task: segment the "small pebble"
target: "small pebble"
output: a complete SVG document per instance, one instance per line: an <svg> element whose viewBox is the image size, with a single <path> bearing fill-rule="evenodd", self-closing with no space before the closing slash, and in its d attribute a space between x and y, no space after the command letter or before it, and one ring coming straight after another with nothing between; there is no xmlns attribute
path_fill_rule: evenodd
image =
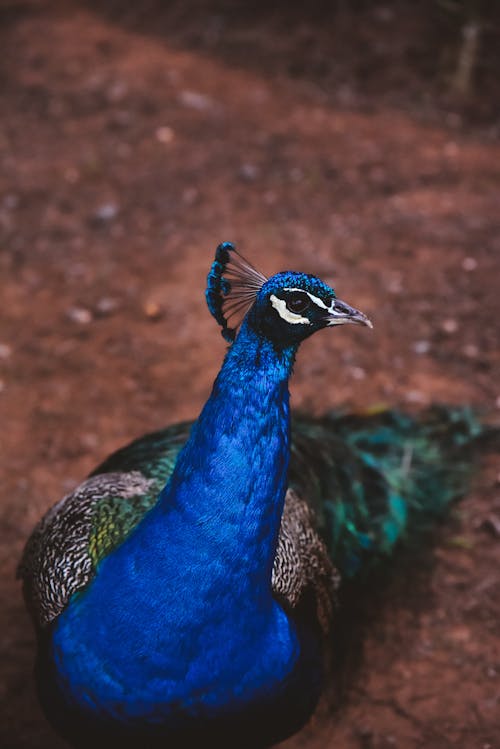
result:
<svg viewBox="0 0 500 749"><path fill-rule="evenodd" d="M421 340L415 342L412 347L413 350L416 354L421 355L427 354L430 350L431 346L430 342L426 340Z"/></svg>
<svg viewBox="0 0 500 749"><path fill-rule="evenodd" d="M2 360L6 360L11 357L12 351L12 347L7 344L0 343L0 359Z"/></svg>
<svg viewBox="0 0 500 749"><path fill-rule="evenodd" d="M101 317L109 316L118 309L118 302L116 299L109 297L102 297L97 303L95 307L96 314Z"/></svg>
<svg viewBox="0 0 500 749"><path fill-rule="evenodd" d="M451 335L457 332L459 327L457 320L453 319L454 318L450 318L443 321L440 326L442 331L447 334Z"/></svg>
<svg viewBox="0 0 500 749"><path fill-rule="evenodd" d="M214 102L210 97L195 91L185 90L180 95L180 100L183 105L198 111L205 111L213 107Z"/></svg>
<svg viewBox="0 0 500 749"><path fill-rule="evenodd" d="M160 143L167 144L172 142L175 136L174 130L170 127L166 126L162 126L156 129L155 136Z"/></svg>
<svg viewBox="0 0 500 749"><path fill-rule="evenodd" d="M159 320L164 315L164 311L160 304L156 302L150 301L145 304L143 309L145 314L147 318L153 321Z"/></svg>
<svg viewBox="0 0 500 749"><path fill-rule="evenodd" d="M88 325L92 320L92 313L88 309L80 307L72 307L67 310L66 313L67 318L72 322L82 325Z"/></svg>
<svg viewBox="0 0 500 749"><path fill-rule="evenodd" d="M479 350L477 346L474 344L467 344L462 348L464 355L468 358L473 359L477 358L479 354Z"/></svg>
<svg viewBox="0 0 500 749"><path fill-rule="evenodd" d="M254 181L258 177L259 173L258 167L251 163L246 163L241 166L239 173L239 177L245 181Z"/></svg>
<svg viewBox="0 0 500 749"><path fill-rule="evenodd" d="M82 447L86 449L91 450L95 449L99 445L99 440L96 434L92 433L85 433L80 436L80 443Z"/></svg>
<svg viewBox="0 0 500 749"><path fill-rule="evenodd" d="M98 207L94 214L94 218L98 221L104 223L111 221L116 218L119 209L116 203L110 202L109 203L105 203Z"/></svg>
<svg viewBox="0 0 500 749"><path fill-rule="evenodd" d="M477 268L478 264L476 259L472 257L465 257L462 262L462 269L468 272L474 271Z"/></svg>
<svg viewBox="0 0 500 749"><path fill-rule="evenodd" d="M126 82L122 80L117 80L112 83L108 88L106 92L106 96L109 102L116 103L124 99L124 98L128 92L128 87Z"/></svg>
<svg viewBox="0 0 500 749"><path fill-rule="evenodd" d="M423 404L427 402L427 396L419 390L408 390L405 395L405 399L410 403Z"/></svg>
<svg viewBox="0 0 500 749"><path fill-rule="evenodd" d="M459 625L449 630L447 634L448 639L452 640L453 642L462 643L469 642L471 639L471 632L469 628L463 625Z"/></svg>
<svg viewBox="0 0 500 749"><path fill-rule="evenodd" d="M400 276L395 276L388 280L386 284L386 288L389 293L394 295L401 294L403 290L402 279Z"/></svg>
<svg viewBox="0 0 500 749"><path fill-rule="evenodd" d="M358 381L362 380L366 378L366 373L364 369L360 367L356 366L351 368L351 372L353 379Z"/></svg>

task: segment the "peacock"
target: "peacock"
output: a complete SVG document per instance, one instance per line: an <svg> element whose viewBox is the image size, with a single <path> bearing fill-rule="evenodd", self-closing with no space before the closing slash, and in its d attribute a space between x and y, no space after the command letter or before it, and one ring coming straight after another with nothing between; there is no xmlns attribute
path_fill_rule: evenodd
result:
<svg viewBox="0 0 500 749"><path fill-rule="evenodd" d="M354 414L335 412L320 418L290 414L288 382L300 343L319 330L349 323L373 327L367 316L339 299L331 287L313 275L288 271L265 278L229 242L219 244L207 280L206 301L229 346L211 393L198 419L145 435L108 457L82 484L47 512L31 534L18 570L37 635L36 679L40 702L52 726L74 747L193 747L205 744L223 747L269 747L298 731L313 713L323 687L325 643L329 643L340 583L388 557L400 541L442 514L451 501L466 490L472 466L468 446L481 435L482 427L468 409L430 408L417 419L390 409Z"/></svg>

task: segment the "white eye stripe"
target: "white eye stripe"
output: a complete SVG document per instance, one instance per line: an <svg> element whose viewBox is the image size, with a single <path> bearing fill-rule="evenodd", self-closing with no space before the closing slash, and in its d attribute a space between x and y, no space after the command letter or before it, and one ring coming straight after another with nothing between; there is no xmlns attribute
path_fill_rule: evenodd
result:
<svg viewBox="0 0 500 749"><path fill-rule="evenodd" d="M329 309L322 299L305 290L297 288L285 288L284 291L291 292L298 292L307 294L307 295L314 304L322 309L327 310Z"/></svg>
<svg viewBox="0 0 500 749"><path fill-rule="evenodd" d="M287 308L285 300L279 298L272 294L271 293L270 300L272 305L277 311L281 318L292 324L305 324L310 325L311 323L309 319L298 314L292 312ZM299 289L293 289L293 291L303 291Z"/></svg>

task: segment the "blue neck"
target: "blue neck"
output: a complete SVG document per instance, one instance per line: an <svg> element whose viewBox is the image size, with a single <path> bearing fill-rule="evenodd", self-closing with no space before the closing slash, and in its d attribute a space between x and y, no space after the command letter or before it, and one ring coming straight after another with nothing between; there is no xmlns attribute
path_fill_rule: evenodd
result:
<svg viewBox="0 0 500 749"><path fill-rule="evenodd" d="M200 553L219 560L218 572L230 585L228 577L237 576L240 594L249 595L250 591L271 594L271 575L286 488L289 456L289 403L288 382L295 355L294 349L277 352L268 341L259 337L245 322L236 341L229 350L210 397L193 428L190 438L180 455L170 481L161 494L156 508L151 514L151 521L155 523L162 514L168 516L174 507L185 529L183 535L187 543L186 553L192 558Z"/></svg>
<svg viewBox="0 0 500 749"><path fill-rule="evenodd" d="M215 711L235 700L250 701L259 690L279 689L296 662L298 655L296 631L272 595L271 576L286 488L289 453L289 396L287 384L295 356L295 348L278 352L244 323L237 339L229 350L211 395L177 461L175 471L156 504L125 542L103 561L93 582L59 617L53 643L62 657L56 657L63 692L71 691L74 684L85 684L86 694L99 694L99 704L118 704L120 711L146 714L151 710L168 714L173 705L193 702L190 695L197 694L201 709ZM80 701L88 699L77 689L72 698Z"/></svg>

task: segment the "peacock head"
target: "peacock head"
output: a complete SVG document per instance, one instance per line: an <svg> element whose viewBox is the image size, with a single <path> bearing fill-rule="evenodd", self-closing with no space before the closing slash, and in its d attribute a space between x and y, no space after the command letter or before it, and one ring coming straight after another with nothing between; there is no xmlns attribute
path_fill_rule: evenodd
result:
<svg viewBox="0 0 500 749"><path fill-rule="evenodd" d="M280 272L267 279L240 255L232 244L225 242L217 247L215 259L207 278L206 300L210 311L221 327L223 336L231 342L235 339L238 325L248 311L248 324L257 332L281 347L294 346L322 328L349 323L361 324L372 328L372 323L364 314L337 298L333 289L315 276L298 272Z"/></svg>

